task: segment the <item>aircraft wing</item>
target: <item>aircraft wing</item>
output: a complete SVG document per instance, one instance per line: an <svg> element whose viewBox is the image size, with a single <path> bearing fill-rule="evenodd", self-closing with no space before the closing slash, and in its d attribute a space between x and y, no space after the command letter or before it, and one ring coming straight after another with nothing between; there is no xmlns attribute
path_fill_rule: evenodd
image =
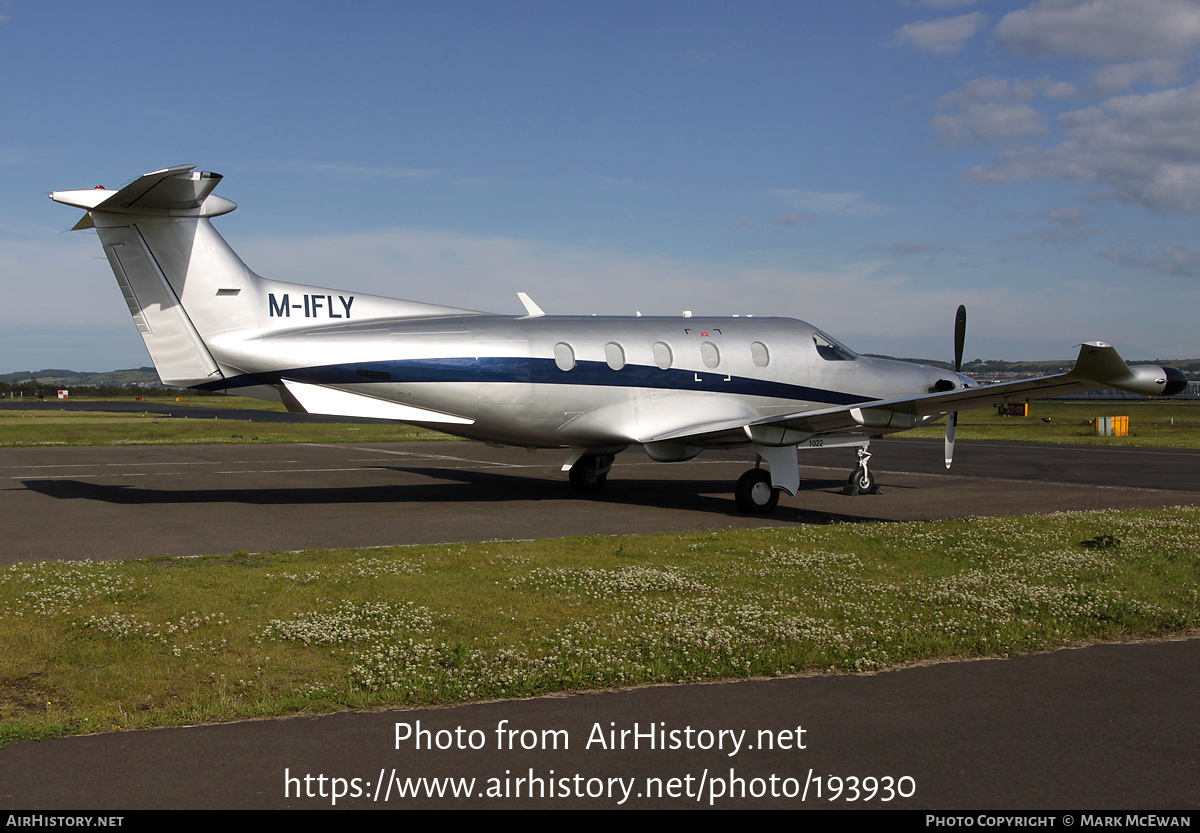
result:
<svg viewBox="0 0 1200 833"><path fill-rule="evenodd" d="M766 446L798 444L814 436L837 434L856 434L874 436L913 428L951 412L1008 402L1044 398L1108 387L1149 395L1172 395L1186 387L1186 380L1177 369L1154 366L1129 367L1112 346L1099 342L1082 344L1074 367L1065 373L991 385L961 388L957 390L804 411L761 419L744 425L742 432L754 442ZM715 423L701 430L676 431L655 440L719 441L728 437L729 425Z"/></svg>

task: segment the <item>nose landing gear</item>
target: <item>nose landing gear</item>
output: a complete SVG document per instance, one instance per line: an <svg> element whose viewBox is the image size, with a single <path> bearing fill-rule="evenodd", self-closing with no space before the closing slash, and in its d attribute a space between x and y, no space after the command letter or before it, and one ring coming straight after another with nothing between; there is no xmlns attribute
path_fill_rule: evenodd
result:
<svg viewBox="0 0 1200 833"><path fill-rule="evenodd" d="M851 474L846 485L841 492L846 495L882 494L881 490L876 484L875 479L868 466L871 455L866 447L861 447L857 450L858 460L858 465Z"/></svg>

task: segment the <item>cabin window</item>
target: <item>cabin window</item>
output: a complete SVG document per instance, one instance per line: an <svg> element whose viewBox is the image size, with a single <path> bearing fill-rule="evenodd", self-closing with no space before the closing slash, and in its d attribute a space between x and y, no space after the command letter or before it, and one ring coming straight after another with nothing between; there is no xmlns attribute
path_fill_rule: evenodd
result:
<svg viewBox="0 0 1200 833"><path fill-rule="evenodd" d="M711 368L715 368L719 365L720 359L719 349L714 343L705 341L701 345L701 357L706 367Z"/></svg>
<svg viewBox="0 0 1200 833"><path fill-rule="evenodd" d="M554 350L554 359L558 368L563 371L570 371L575 365L575 356L573 348L568 344L564 342L560 342L555 345Z"/></svg>
<svg viewBox="0 0 1200 833"><path fill-rule="evenodd" d="M671 367L673 358L671 348L664 342L656 342L653 346L652 351L655 364L661 369L665 370Z"/></svg>
<svg viewBox="0 0 1200 833"><path fill-rule="evenodd" d="M614 370L620 370L624 367L626 362L625 353L621 345L615 342L609 342L605 347L605 358L609 367Z"/></svg>
<svg viewBox="0 0 1200 833"><path fill-rule="evenodd" d="M770 355L767 346L761 342L753 342L751 345L751 353L752 359L755 365L760 368L764 368L768 366L770 361Z"/></svg>
<svg viewBox="0 0 1200 833"><path fill-rule="evenodd" d="M856 354L827 335L818 331L813 336L817 352L824 359L830 361L853 361L858 358Z"/></svg>

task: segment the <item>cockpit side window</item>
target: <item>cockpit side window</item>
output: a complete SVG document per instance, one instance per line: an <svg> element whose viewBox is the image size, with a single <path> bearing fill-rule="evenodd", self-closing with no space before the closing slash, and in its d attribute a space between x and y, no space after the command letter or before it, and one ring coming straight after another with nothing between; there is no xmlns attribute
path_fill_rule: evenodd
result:
<svg viewBox="0 0 1200 833"><path fill-rule="evenodd" d="M813 336L817 352L824 359L828 361L854 361L859 357L855 353L826 334L818 331Z"/></svg>

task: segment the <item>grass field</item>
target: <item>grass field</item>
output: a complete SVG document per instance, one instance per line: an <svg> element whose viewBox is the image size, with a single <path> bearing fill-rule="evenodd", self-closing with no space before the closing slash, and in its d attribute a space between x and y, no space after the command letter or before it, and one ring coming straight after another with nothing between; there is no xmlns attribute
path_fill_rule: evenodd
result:
<svg viewBox="0 0 1200 833"><path fill-rule="evenodd" d="M1076 402L1044 400L1030 403L1030 415L1026 417L999 417L993 407L960 412L957 437L961 439L1091 444L1108 446L1200 448L1200 402L1141 401L1137 400L1089 401ZM1101 437L1096 435L1094 420L1101 416L1129 416L1131 434L1127 437ZM897 435L912 437L944 437L944 420L934 425Z"/></svg>
<svg viewBox="0 0 1200 833"><path fill-rule="evenodd" d="M181 407L237 408L246 411L245 420L193 420L158 417L150 413L138 414L96 411L65 411L55 408L53 401L21 410L0 410L0 446L91 445L219 443L359 442L452 439L445 434L393 423L325 425L254 422L254 411L284 411L283 405L242 397L219 397L149 400ZM1200 448L1200 403L1126 400L1079 402L1041 401L1030 404L1030 417L999 417L992 407L960 413L958 439L1095 444L1117 446ZM1130 416L1129 437L1097 437L1094 426L1096 416ZM944 422L899 435L913 437L943 437Z"/></svg>
<svg viewBox="0 0 1200 833"><path fill-rule="evenodd" d="M0 745L28 738L340 710L529 696L548 692L797 673L865 671L922 660L1019 654L1094 640L1179 633L1196 628L1200 614L1200 507L1146 512L1105 512L941 522L815 526L762 530L212 557L13 565L0 571Z"/></svg>
<svg viewBox="0 0 1200 833"><path fill-rule="evenodd" d="M446 435L418 427L386 422L371 424L275 423L255 421L256 411L285 411L281 404L233 396L227 397L187 397L181 402L171 399L145 400L149 404L167 404L181 408L234 408L245 412L245 419L184 419L161 416L148 412L141 413L93 411L68 411L56 408L54 401L20 410L0 410L0 447L139 445L170 444L222 444L423 441L452 439Z"/></svg>

